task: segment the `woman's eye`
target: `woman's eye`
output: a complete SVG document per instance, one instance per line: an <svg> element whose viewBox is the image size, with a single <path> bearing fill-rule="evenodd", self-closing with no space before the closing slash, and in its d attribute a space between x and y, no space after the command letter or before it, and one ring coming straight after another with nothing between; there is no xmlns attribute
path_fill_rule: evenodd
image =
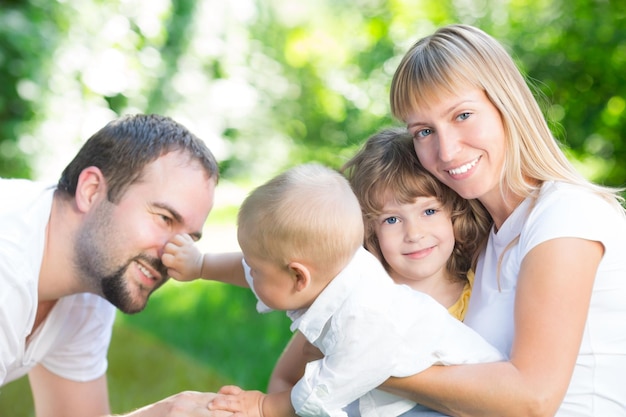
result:
<svg viewBox="0 0 626 417"><path fill-rule="evenodd" d="M426 129L421 129L416 131L414 135L414 138L419 139L419 138L423 138L431 134L432 132L432 130L428 128L424 128Z"/></svg>
<svg viewBox="0 0 626 417"><path fill-rule="evenodd" d="M396 217L389 217L384 220L384 223L389 224L396 224L398 222L398 218Z"/></svg>
<svg viewBox="0 0 626 417"><path fill-rule="evenodd" d="M164 215L160 214L159 216L163 222L167 224L168 225L172 224L173 221L172 218L171 218L166 215Z"/></svg>
<svg viewBox="0 0 626 417"><path fill-rule="evenodd" d="M470 113L468 112L463 112L465 113L461 113L458 117L459 120L465 120L469 118L470 117Z"/></svg>

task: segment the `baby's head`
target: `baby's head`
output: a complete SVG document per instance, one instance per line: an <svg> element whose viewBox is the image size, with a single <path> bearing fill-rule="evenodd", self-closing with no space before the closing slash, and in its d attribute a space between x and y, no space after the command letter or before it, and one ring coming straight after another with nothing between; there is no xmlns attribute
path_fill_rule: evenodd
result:
<svg viewBox="0 0 626 417"><path fill-rule="evenodd" d="M274 309L289 310L303 307L301 293L303 282L298 274L309 274L316 294L348 263L363 242L364 230L359 203L348 182L340 173L318 164L311 163L298 166L288 170L252 191L242 204L238 216L238 241L247 262L252 269L255 290L260 299ZM267 300L277 297L276 287L264 295L259 281L264 278L255 276L255 268L251 263L256 263L258 268L271 268L273 275L281 274L286 282L289 274L294 284L288 294L294 297L285 297L281 300Z"/></svg>

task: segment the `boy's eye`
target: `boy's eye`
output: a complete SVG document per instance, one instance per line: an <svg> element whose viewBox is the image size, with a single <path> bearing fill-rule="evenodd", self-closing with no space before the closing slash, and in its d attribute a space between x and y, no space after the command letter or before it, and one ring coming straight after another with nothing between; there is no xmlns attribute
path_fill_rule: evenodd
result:
<svg viewBox="0 0 626 417"><path fill-rule="evenodd" d="M437 210L435 209L426 209L424 212L425 215L427 216L431 216L437 213Z"/></svg>
<svg viewBox="0 0 626 417"><path fill-rule="evenodd" d="M389 217L384 220L384 223L389 224L396 224L398 221L398 219L399 218L391 216L393 217Z"/></svg>

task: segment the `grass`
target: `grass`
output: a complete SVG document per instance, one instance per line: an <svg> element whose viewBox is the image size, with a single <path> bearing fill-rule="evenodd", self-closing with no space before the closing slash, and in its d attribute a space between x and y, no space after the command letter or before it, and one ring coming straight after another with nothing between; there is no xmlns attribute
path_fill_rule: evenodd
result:
<svg viewBox="0 0 626 417"><path fill-rule="evenodd" d="M200 362L188 356L175 347L163 342L144 330L123 324L118 324L115 329L114 336L109 354L110 366L108 376L111 404L113 413L122 413L156 401L172 394L185 390L197 390L202 389L213 390L222 385L226 380L216 373L208 364Z"/></svg>
<svg viewBox="0 0 626 417"><path fill-rule="evenodd" d="M289 328L291 322L282 311L261 315L256 310L256 299L250 290L219 283L203 281L195 281L188 283L169 282L164 288L153 295L145 311L140 314L129 316L117 316L120 322L148 331L160 340L165 341L193 359L207 364L218 374L224 377L228 383L236 384L246 388L264 390L271 371L278 357L291 335Z"/></svg>

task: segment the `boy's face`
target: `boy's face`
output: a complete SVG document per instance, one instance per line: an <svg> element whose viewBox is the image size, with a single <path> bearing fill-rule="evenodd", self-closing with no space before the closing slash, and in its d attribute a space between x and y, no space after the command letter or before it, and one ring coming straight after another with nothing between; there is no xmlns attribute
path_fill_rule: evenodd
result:
<svg viewBox="0 0 626 417"><path fill-rule="evenodd" d="M435 197L419 197L411 204L399 204L389 197L385 202L381 215L376 219L375 230L383 256L391 268L390 274L397 283L406 284L413 287L416 282L434 278L448 278L446 264L453 251L455 241L453 228L450 215Z"/></svg>
<svg viewBox="0 0 626 417"><path fill-rule="evenodd" d="M146 166L141 180L131 185L116 204L109 202L103 193L98 195L98 200L86 214L75 243L75 264L81 280L93 291L103 296L121 310L128 313L138 312L144 308L150 294L167 280L167 272L161 261L165 244L177 234L184 233L199 239L208 214L213 205L215 178L209 178L197 162L191 162L186 154L171 151Z"/></svg>

